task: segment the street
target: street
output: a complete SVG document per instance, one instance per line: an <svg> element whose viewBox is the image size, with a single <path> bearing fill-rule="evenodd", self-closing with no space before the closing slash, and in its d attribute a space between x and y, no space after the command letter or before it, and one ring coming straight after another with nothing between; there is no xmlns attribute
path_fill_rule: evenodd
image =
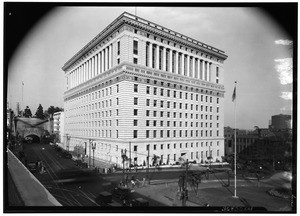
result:
<svg viewBox="0 0 300 216"><path fill-rule="evenodd" d="M100 206L94 201L101 191L111 191L113 185L117 185L122 179L124 175L122 172L110 174L97 174L89 169L76 166L76 163L71 159L64 158L61 152L56 151L54 147L46 144L31 143L29 144L24 144L24 151L28 162L41 160L45 168L45 173L35 172L34 174L36 177L55 198L64 206ZM170 178L178 178L178 172L167 173L161 172L151 172L151 179L158 179L164 176ZM132 170L131 173L127 173L130 179L133 174L136 178L140 180L146 176L145 172L136 172ZM162 206L163 204L145 197L149 201L149 206ZM133 192L130 198L142 197L142 196ZM113 200L120 203L120 200Z"/></svg>

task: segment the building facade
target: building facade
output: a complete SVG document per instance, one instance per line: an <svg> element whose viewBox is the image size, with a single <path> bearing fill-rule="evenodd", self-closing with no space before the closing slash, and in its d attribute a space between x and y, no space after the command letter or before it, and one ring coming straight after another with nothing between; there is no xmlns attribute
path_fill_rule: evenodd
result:
<svg viewBox="0 0 300 216"><path fill-rule="evenodd" d="M64 112L56 112L54 113L53 114L53 128L54 133L58 135L59 141L60 143L64 143Z"/></svg>
<svg viewBox="0 0 300 216"><path fill-rule="evenodd" d="M215 160L220 160L224 153L224 137L223 133L224 121L224 79L223 62L227 57L224 52L220 50L159 25L127 13L123 13L68 61L64 64L65 80L64 107L65 115L65 132L69 138L68 147L70 151L79 146L86 148L87 158L93 155L98 159L120 165L122 164L122 153L131 159L131 164L144 165L151 162L154 155L158 156L160 164L174 164L182 156L191 161L204 162L210 156Z"/></svg>
<svg viewBox="0 0 300 216"><path fill-rule="evenodd" d="M270 130L274 131L278 131L291 130L292 128L292 124L291 115L278 114L280 115L275 115L271 117L271 124L269 126Z"/></svg>

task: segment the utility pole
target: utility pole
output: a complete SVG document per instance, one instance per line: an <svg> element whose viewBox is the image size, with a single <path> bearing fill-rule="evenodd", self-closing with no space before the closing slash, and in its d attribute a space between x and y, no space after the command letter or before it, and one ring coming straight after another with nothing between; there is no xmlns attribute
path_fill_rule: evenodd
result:
<svg viewBox="0 0 300 216"><path fill-rule="evenodd" d="M150 186L150 181L149 170L149 166L150 152L150 144L148 144L147 146L148 150L147 148L148 152L147 163L147 173L148 183Z"/></svg>
<svg viewBox="0 0 300 216"><path fill-rule="evenodd" d="M129 142L129 170L131 173L131 142Z"/></svg>
<svg viewBox="0 0 300 216"><path fill-rule="evenodd" d="M189 163L187 158L185 164L186 165L185 174L184 182L183 195L182 202L182 206L186 206L186 202L188 197L186 196L188 196L187 187L188 171L188 165Z"/></svg>

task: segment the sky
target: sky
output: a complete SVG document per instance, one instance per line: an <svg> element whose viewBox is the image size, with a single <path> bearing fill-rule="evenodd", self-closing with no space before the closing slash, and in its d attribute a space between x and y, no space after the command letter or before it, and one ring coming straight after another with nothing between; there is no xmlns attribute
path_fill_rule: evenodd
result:
<svg viewBox="0 0 300 216"><path fill-rule="evenodd" d="M234 127L234 104L231 100L235 81L237 81L236 94L236 127L243 129L252 129L256 126L267 128L272 115L292 113L292 85L293 81L292 72L292 38L277 21L270 16L263 10L253 7L137 7L136 11L138 16L173 30L224 51L228 58L224 62L224 80L225 92L224 113L225 119L224 126ZM7 98L11 107L15 110L18 101L24 109L28 105L33 114L41 103L45 111L50 105L63 107L64 81L64 73L61 68L68 60L123 12L135 13L135 7L77 7L61 7L55 8L47 13L33 26L14 51L12 57L8 63ZM7 12L6 16L15 16L13 12ZM23 90L23 105L22 102L22 82L24 83Z"/></svg>

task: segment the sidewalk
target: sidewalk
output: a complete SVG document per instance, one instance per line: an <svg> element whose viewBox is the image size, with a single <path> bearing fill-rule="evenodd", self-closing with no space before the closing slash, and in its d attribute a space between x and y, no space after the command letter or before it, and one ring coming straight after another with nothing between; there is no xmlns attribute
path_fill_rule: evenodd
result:
<svg viewBox="0 0 300 216"><path fill-rule="evenodd" d="M238 198L234 198L234 181L231 179L231 186L225 187L219 182L215 180L206 180L199 184L197 196L194 190L188 186L188 196L187 206L195 206L202 207L208 204L212 207L228 206L235 207L263 207L267 209L267 211L291 211L290 203L289 200L270 196L265 192L274 187L266 182L261 182L259 188L256 181L238 180L237 183L237 194ZM134 189L136 192L151 199L156 200L167 206L182 206L181 201L176 198L178 187L177 182L169 182L155 185L155 181L150 181L154 183L143 187Z"/></svg>

